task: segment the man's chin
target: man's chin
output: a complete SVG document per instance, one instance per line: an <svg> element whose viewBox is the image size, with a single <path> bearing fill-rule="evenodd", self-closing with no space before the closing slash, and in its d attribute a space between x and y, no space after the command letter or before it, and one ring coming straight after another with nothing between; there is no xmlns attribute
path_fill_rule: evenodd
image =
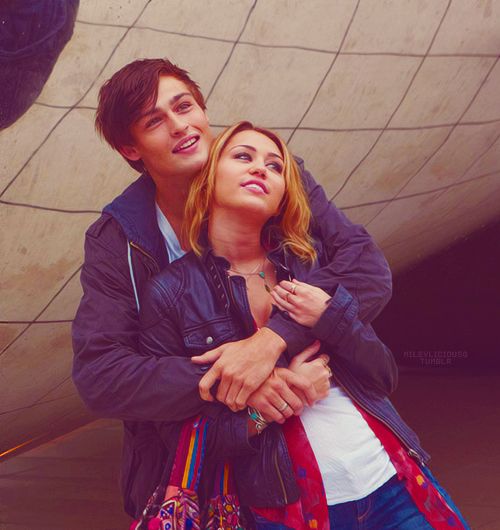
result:
<svg viewBox="0 0 500 530"><path fill-rule="evenodd" d="M193 177L200 173L206 163L208 159L208 152L200 152L193 156L185 166L186 172L191 174Z"/></svg>
<svg viewBox="0 0 500 530"><path fill-rule="evenodd" d="M189 163L184 164L180 164L172 171L172 175L175 175L175 177L183 180L186 179L192 180L198 176L202 170L206 161L201 158L198 160L190 160Z"/></svg>

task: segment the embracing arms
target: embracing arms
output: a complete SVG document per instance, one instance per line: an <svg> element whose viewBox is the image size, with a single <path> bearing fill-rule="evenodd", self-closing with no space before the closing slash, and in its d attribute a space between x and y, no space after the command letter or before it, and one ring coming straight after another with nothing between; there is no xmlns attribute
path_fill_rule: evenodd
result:
<svg viewBox="0 0 500 530"><path fill-rule="evenodd" d="M85 261L81 275L84 294L73 325L73 341L74 353L73 376L75 384L88 407L98 415L133 420L162 420L173 411L165 399L167 386L179 380L189 382L185 387L196 388L208 365L195 365L187 358L153 358L140 355L138 346L139 320L127 257L128 242L117 222L105 214L87 231L85 247ZM321 237L325 244L330 262L328 266L317 271L308 281L324 288L338 283L347 289L359 303L359 317L362 322L369 322L381 309L390 295L391 287L389 269L381 253L364 229L349 222L327 199L322 189L302 167L304 182L309 192L312 211ZM286 349L294 356L314 339L306 334L307 329L278 311L271 319L267 327L253 337L224 346L225 360L233 363L227 377L235 376L234 366L241 366L237 358L254 359L258 362L238 371L240 377L252 384L244 390L245 404L250 395L271 373L279 356ZM179 399L180 407L186 407L186 413L203 405L196 391L184 399ZM140 270L143 264L133 263L139 294L146 282L140 278L148 275L146 271ZM226 378L226 367L219 367L216 379ZM212 362L221 355L216 349L217 355L208 360ZM202 383L202 390L208 392L208 385Z"/></svg>

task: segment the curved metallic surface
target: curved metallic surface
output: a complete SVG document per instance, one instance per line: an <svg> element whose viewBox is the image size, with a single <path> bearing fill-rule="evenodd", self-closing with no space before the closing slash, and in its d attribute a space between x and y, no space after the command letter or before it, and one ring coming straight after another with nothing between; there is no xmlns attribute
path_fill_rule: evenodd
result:
<svg viewBox="0 0 500 530"><path fill-rule="evenodd" d="M190 71L208 97L208 111L215 130L244 118L278 130L349 218L366 225L387 256L396 273L498 217L500 198L500 0L389 0L381 3L367 0L314 0L307 2L272 0L134 0L81 0L73 35L34 106L0 137L1 298L0 305L0 452L6 456L89 421L70 379L71 356L70 325L80 297L79 274L83 256L83 234L103 206L136 177L131 168L95 136L93 120L98 88L115 70L135 58L166 56Z"/></svg>

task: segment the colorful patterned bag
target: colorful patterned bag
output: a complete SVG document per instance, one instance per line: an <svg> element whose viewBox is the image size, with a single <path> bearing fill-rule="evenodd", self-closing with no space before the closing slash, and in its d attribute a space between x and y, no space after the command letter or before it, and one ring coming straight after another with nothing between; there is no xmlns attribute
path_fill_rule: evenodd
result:
<svg viewBox="0 0 500 530"><path fill-rule="evenodd" d="M231 491L230 469L227 463L218 466L214 482L214 495L205 510L200 509L199 499L197 494L205 452L207 425L208 420L199 416L193 419L185 421L181 432L171 473L168 486L159 485L149 500L141 518L133 523L130 530L243 530L241 523L240 508L237 496Z"/></svg>

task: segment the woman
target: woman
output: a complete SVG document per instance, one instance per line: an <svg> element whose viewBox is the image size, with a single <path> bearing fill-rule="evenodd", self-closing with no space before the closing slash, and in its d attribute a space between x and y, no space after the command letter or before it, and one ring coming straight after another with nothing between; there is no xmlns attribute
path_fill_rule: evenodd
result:
<svg viewBox="0 0 500 530"><path fill-rule="evenodd" d="M141 348L146 355L162 355L168 342L170 354L195 356L226 341L243 338L265 324L275 306L305 326L304 333L321 340L335 378L330 396L304 412L301 421L293 417L282 426L271 422L274 413L288 410L287 400L273 403L275 411L253 410L234 413L214 402L199 409L202 415L192 422L162 424L159 428L172 456L165 472L174 488L167 491L167 498L174 498L186 485L186 481L171 481L179 469L179 449L187 432L191 432L191 449L197 444L204 447L204 472L199 471L199 459L185 466L184 480L195 469L191 485L205 505L213 494L213 483L222 465L224 478L231 471L241 504L250 507L258 528L355 528L362 509L365 528L466 528L466 524L424 466L428 458L413 432L406 426L387 399L395 378L395 365L390 353L370 328L355 318L358 306L340 285L332 286L328 293L304 282L312 269L321 265L325 257L308 235L310 214L295 164L284 143L273 133L242 122L223 132L214 143L205 171L193 183L187 204L185 245L193 250L156 277L146 290L142 304ZM305 363L292 361L292 370ZM218 491L227 497L230 486Z"/></svg>

